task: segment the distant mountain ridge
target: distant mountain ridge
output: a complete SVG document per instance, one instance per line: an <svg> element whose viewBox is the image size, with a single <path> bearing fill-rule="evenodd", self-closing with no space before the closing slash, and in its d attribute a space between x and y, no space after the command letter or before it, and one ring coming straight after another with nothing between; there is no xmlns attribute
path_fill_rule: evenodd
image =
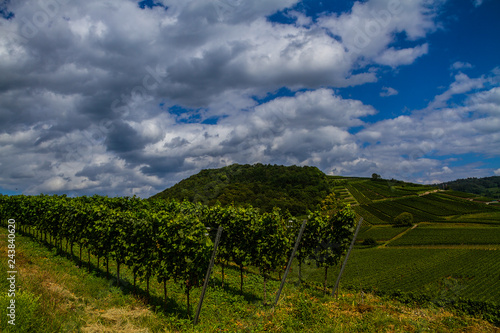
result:
<svg viewBox="0 0 500 333"><path fill-rule="evenodd" d="M289 210L291 214L299 216L306 214L307 209L312 209L324 199L332 190L326 175L316 167L306 166L301 167L295 166L265 165L259 163L252 165L247 164L243 165L235 164L217 169L205 169L196 174L153 196L152 198L159 198L185 200L211 205L220 202L223 206L233 203L237 205L251 205L270 212L275 206L285 210Z"/></svg>

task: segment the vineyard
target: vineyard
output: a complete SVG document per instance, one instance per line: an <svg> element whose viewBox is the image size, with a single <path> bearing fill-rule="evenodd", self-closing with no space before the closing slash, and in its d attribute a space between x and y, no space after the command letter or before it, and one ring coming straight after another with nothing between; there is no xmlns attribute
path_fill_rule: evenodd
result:
<svg viewBox="0 0 500 333"><path fill-rule="evenodd" d="M78 264L79 270L100 276L109 281L109 285L132 294L143 304L154 304L157 310L184 323L194 314L192 304L197 302L214 247L215 235L219 226L223 229L208 293L218 301L209 300L207 306L216 308L222 304L232 307L250 327L258 318L248 313L249 306L257 314L261 306L271 305L302 222L287 210L255 208L248 204L236 205L205 204L171 199L108 198L99 196L71 198L64 196L0 196L0 219L5 227L8 219L15 220L17 233L48 247L56 258L69 258ZM500 245L500 206L488 205L478 196L451 191L439 191L432 187L381 179L329 177L331 192L307 214L307 223L288 278L288 288L300 294L305 290L319 291L320 295L330 292L340 269L339 264L350 242L356 221L362 216L364 221L343 277L341 290L384 295L414 295L406 298L459 309L500 324L500 310L496 304L500 298L500 263L497 258ZM395 220L401 213L411 213L413 226L396 227ZM234 184L226 184L226 197L234 188ZM291 307L302 303L302 299L293 298ZM182 186L176 190L184 193Z"/></svg>
<svg viewBox="0 0 500 333"><path fill-rule="evenodd" d="M357 238L360 242L366 239L371 238L378 241L384 241L389 240L400 234L408 229L407 227L397 228L390 226L375 226L370 228L368 227L365 231L361 231Z"/></svg>
<svg viewBox="0 0 500 333"><path fill-rule="evenodd" d="M412 230L388 245L393 246L402 246L441 245L451 245L455 244L462 245L474 245L479 244L483 245L494 244L500 244L500 233L497 228L487 227L480 228L478 227L455 228L425 227L419 227Z"/></svg>
<svg viewBox="0 0 500 333"><path fill-rule="evenodd" d="M500 298L500 262L498 258L498 251L492 250L458 249L394 248L378 248L374 249L357 250L352 257L349 267L345 272L345 279L352 287L368 290L374 289L386 292L407 291L427 295L431 297L439 298L450 303L459 298L463 298L481 301L490 301L497 302Z"/></svg>
<svg viewBox="0 0 500 333"><path fill-rule="evenodd" d="M403 183L390 180L356 179L344 179L344 186L357 201L353 207L357 215L363 217L366 222L358 237L357 249L353 254L345 274L345 283L355 290L369 290L394 295L400 293L410 293L427 299L436 304L452 304L464 299L476 302L497 302L500 298L500 264L498 251L500 247L500 209L493 203L487 206L488 199L474 194L452 191L444 191L428 186ZM411 213L413 226L395 227L396 217L403 213ZM319 283L322 276L313 269L307 272ZM371 246L362 245L366 239L372 240ZM338 274L336 269L331 275Z"/></svg>
<svg viewBox="0 0 500 333"><path fill-rule="evenodd" d="M207 270L213 248L214 231L220 226L225 229L216 259L224 265L231 262L239 266L241 279L240 292L244 290L244 267L250 265L258 269L263 277L264 296L266 293L266 281L272 272L281 271L286 264L300 225L295 218L281 213L279 209L262 213L253 208L211 206L182 202L158 200L148 201L135 198L82 197L76 198L41 195L37 196L1 196L0 203L2 220L6 226L7 218L15 220L19 232L27 234L56 248L58 252L73 256L75 244L79 249L79 261L83 262L82 251L87 253L90 268L90 255L94 256L105 261L107 275L109 279L109 260L116 264L116 284L120 285L120 274L122 265L126 265L133 273L134 287L138 278L146 281L146 294L149 294L150 279L156 278L164 287L164 299L167 303L167 282L172 281L185 287L188 312L190 308L190 293L192 289L201 285ZM354 228L355 214L348 206L336 208L335 203L331 204L326 200L321 210L311 212L297 258L301 260L313 258L318 267L324 267L326 273L329 267L336 265L349 244Z"/></svg>
<svg viewBox="0 0 500 333"><path fill-rule="evenodd" d="M150 301L145 303L145 281L138 281L138 290L134 291L132 285L126 282L132 280L132 274L127 267L123 267L123 285L119 288L106 281L106 276L95 266L96 258L92 257L92 272L78 267L73 260L68 260L47 247L40 244L30 237L19 235L18 240L20 253L19 262L23 290L17 297L19 316L20 332L52 333L59 332L215 332L225 331L236 332L347 332L363 330L367 332L399 331L408 332L421 330L447 332L471 331L476 332L495 332L494 326L488 322L436 307L423 307L413 304L405 304L388 297L342 289L337 298L322 297L323 292L310 282L296 286L297 277L295 268L279 304L275 309L262 306L262 277L255 268L245 267L245 293L239 293L239 268L233 265L226 266L224 277L225 285L221 287L222 272L219 266L214 271L205 301L200 323L195 327L188 318L185 307L185 291L180 284L167 283L169 303L163 308L163 286L153 280L150 287ZM277 290L279 283L278 277L274 276L268 280L269 290ZM304 268L304 277L313 282L314 276L307 274L310 267ZM198 299L201 291L197 288L192 290L193 298ZM0 269L4 269L4 255L0 253ZM5 246L4 238L0 236L0 249ZM0 307L4 305L4 298L0 295ZM5 280L1 280L0 287L5 287ZM110 268L115 268L114 262L110 260Z"/></svg>
<svg viewBox="0 0 500 333"><path fill-rule="evenodd" d="M483 223L500 224L500 207L494 203L486 206L485 201L489 200L473 194L454 191L440 191L431 186L412 184L391 180L379 180L346 178L342 180L337 178L333 181L339 183L344 182L343 186L355 200L352 205L358 216L363 216L366 222L372 225L392 225L396 217L402 213L407 212L412 214L415 223L426 222L444 222L448 221L470 223Z"/></svg>

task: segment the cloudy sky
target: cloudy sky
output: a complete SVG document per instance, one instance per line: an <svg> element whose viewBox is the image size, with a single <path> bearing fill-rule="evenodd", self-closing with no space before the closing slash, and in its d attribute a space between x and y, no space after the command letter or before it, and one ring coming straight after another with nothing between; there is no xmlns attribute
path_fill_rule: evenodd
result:
<svg viewBox="0 0 500 333"><path fill-rule="evenodd" d="M21 1L0 1L0 193L10 194L129 195L148 197L201 170L235 164L315 165L328 174L369 177L374 171L383 177L423 183L433 183L461 178L500 175L500 0L396 0L336 1L296 0L91 0L81 1L59 0Z"/></svg>

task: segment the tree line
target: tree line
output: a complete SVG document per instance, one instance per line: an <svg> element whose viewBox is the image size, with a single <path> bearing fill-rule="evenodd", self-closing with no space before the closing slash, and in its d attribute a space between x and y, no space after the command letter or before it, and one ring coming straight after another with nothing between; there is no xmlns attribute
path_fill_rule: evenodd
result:
<svg viewBox="0 0 500 333"><path fill-rule="evenodd" d="M454 181L446 182L438 185L439 187L464 192L471 193L487 197L496 199L500 199L500 176L494 176L490 177L478 178L472 177L464 179L458 179Z"/></svg>

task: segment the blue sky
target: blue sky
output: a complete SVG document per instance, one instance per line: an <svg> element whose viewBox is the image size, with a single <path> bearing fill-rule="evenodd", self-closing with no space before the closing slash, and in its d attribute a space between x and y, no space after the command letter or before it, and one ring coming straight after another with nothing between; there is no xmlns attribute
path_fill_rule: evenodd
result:
<svg viewBox="0 0 500 333"><path fill-rule="evenodd" d="M368 0L364 1L234 0L121 0L76 2L57 0L46 2L1 2L0 12L0 193L10 194L129 195L148 197L203 169L220 167L234 163L261 163L316 166L328 174L365 177L377 172L383 177L421 183L435 183L461 178L500 175L500 21L500 1L491 0Z"/></svg>

